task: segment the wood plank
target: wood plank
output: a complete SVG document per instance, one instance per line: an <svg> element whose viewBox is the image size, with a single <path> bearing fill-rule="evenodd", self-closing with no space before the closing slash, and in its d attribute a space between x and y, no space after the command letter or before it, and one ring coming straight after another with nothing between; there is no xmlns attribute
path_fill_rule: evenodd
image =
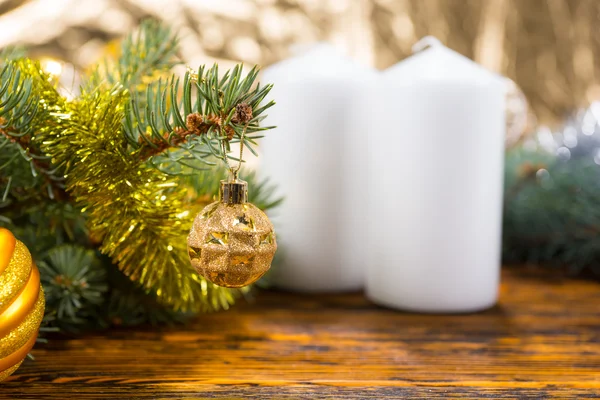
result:
<svg viewBox="0 0 600 400"><path fill-rule="evenodd" d="M500 305L483 313L462 315L426 315L397 312L372 305L359 294L309 296L274 291L260 293L255 303L239 305L230 311L201 316L192 326L162 329L152 328L132 330L119 329L70 339L53 339L50 344L35 348L36 361L26 361L16 375L0 386L0 397L64 399L74 395L78 398L261 398L470 398L492 397L521 398L597 398L600 394L600 286L597 282L561 279L543 279L547 275L504 271Z"/></svg>

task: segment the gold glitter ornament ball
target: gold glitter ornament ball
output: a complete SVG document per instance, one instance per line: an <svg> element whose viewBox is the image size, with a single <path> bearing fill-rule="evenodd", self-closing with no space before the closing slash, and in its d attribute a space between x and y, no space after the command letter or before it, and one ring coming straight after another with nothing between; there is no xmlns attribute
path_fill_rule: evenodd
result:
<svg viewBox="0 0 600 400"><path fill-rule="evenodd" d="M40 274L32 259L27 247L21 242L15 239L14 235L6 229L0 227L0 381L4 380L18 368L35 343L44 312L45 301L43 290L40 284Z"/></svg>
<svg viewBox="0 0 600 400"><path fill-rule="evenodd" d="M245 181L237 180L232 182L221 181L220 200L207 206L196 216L190 233L188 237L188 250L191 263L200 275L219 286L234 288L242 287L253 283L268 271L277 248L275 234L271 223L265 213L252 204L247 202L247 185Z"/></svg>

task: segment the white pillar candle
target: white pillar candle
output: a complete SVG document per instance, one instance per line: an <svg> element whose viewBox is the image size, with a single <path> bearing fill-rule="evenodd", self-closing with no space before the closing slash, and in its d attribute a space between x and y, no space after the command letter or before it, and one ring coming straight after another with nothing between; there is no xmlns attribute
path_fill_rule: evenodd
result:
<svg viewBox="0 0 600 400"><path fill-rule="evenodd" d="M371 132L369 220L370 256L366 286L368 298L382 305L407 310L427 312L468 312L487 308L496 303L499 283L504 135L504 81L470 60L443 46L435 38L427 38L417 45L431 44L423 50L383 72L380 81L379 116L376 120L376 130Z"/></svg>
<svg viewBox="0 0 600 400"><path fill-rule="evenodd" d="M278 126L261 140L261 176L270 177L286 200L271 216L277 230L280 258L271 276L275 286L304 292L356 290L363 287L365 266L366 193L365 188L366 171L365 166L369 123L368 98L365 91L371 87L375 71L358 65L345 58L329 45L319 45L298 56L281 62L265 69L262 81L275 84L271 93L277 103L269 112L269 123Z"/></svg>

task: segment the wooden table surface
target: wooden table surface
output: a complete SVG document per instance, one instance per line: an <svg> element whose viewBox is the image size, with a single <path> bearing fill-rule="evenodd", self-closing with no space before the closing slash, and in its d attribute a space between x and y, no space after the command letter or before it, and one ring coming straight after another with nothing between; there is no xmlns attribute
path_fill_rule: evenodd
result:
<svg viewBox="0 0 600 400"><path fill-rule="evenodd" d="M308 296L277 292L261 292L254 304L241 304L230 311L202 316L191 326L162 329L114 330L69 340L53 339L49 345L38 345L34 351L37 361L27 361L16 374L0 386L0 398L64 399L110 398L115 399L159 398L222 398L291 399L358 398L362 399L407 398L600 398L600 284L592 281L547 278L539 274L504 271L500 305L483 313L467 315L423 315L397 312L372 305L360 294Z"/></svg>

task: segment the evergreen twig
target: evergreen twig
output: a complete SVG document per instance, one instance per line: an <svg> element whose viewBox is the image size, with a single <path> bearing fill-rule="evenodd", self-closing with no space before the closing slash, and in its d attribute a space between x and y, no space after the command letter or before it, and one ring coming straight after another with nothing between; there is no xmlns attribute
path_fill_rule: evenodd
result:
<svg viewBox="0 0 600 400"><path fill-rule="evenodd" d="M144 22L137 33L132 34L123 42L121 56L115 61L106 61L84 78L80 94L73 99L64 99L58 93L55 80L29 59L12 59L18 55L13 51L2 53L0 91L0 208L0 225L6 226L27 244L38 263L48 298L47 320L50 327L74 330L117 324L161 323L184 320L187 315L179 310L199 312L228 308L242 292L218 287L204 280L190 267L186 249L186 237L195 213L215 197L224 168L204 169L220 160L237 159L229 154L230 144L242 140L249 150L269 127L259 126L272 102L261 104L271 87L256 84L258 68L253 68L244 78L241 65L220 76L217 66L187 73L181 80L168 71L177 63L177 37L165 26L155 22ZM251 194L262 207L276 206L280 200L273 200L270 186L257 183ZM249 135L241 138L245 126Z"/></svg>
<svg viewBox="0 0 600 400"><path fill-rule="evenodd" d="M246 76L242 79L242 65L235 66L231 74L227 72L222 78L218 73L218 64L209 69L200 66L197 74L189 71L185 74L181 89L180 80L173 75L166 82L161 79L147 87L144 109L140 109L138 100L134 97L127 106L124 131L130 145L138 151L139 156L142 160L161 155L165 156L157 164L167 161L179 163L186 166L203 165L213 165L212 158L224 160L231 158L227 153L229 149L229 144L244 140L244 145L254 152L255 140L263 136L255 133L271 129L259 125L264 118L263 113L274 104L273 100L262 106L261 104L273 85L261 87L254 84L259 72L257 67L252 68ZM179 150L166 153L171 148ZM241 137L245 128L246 135Z"/></svg>

